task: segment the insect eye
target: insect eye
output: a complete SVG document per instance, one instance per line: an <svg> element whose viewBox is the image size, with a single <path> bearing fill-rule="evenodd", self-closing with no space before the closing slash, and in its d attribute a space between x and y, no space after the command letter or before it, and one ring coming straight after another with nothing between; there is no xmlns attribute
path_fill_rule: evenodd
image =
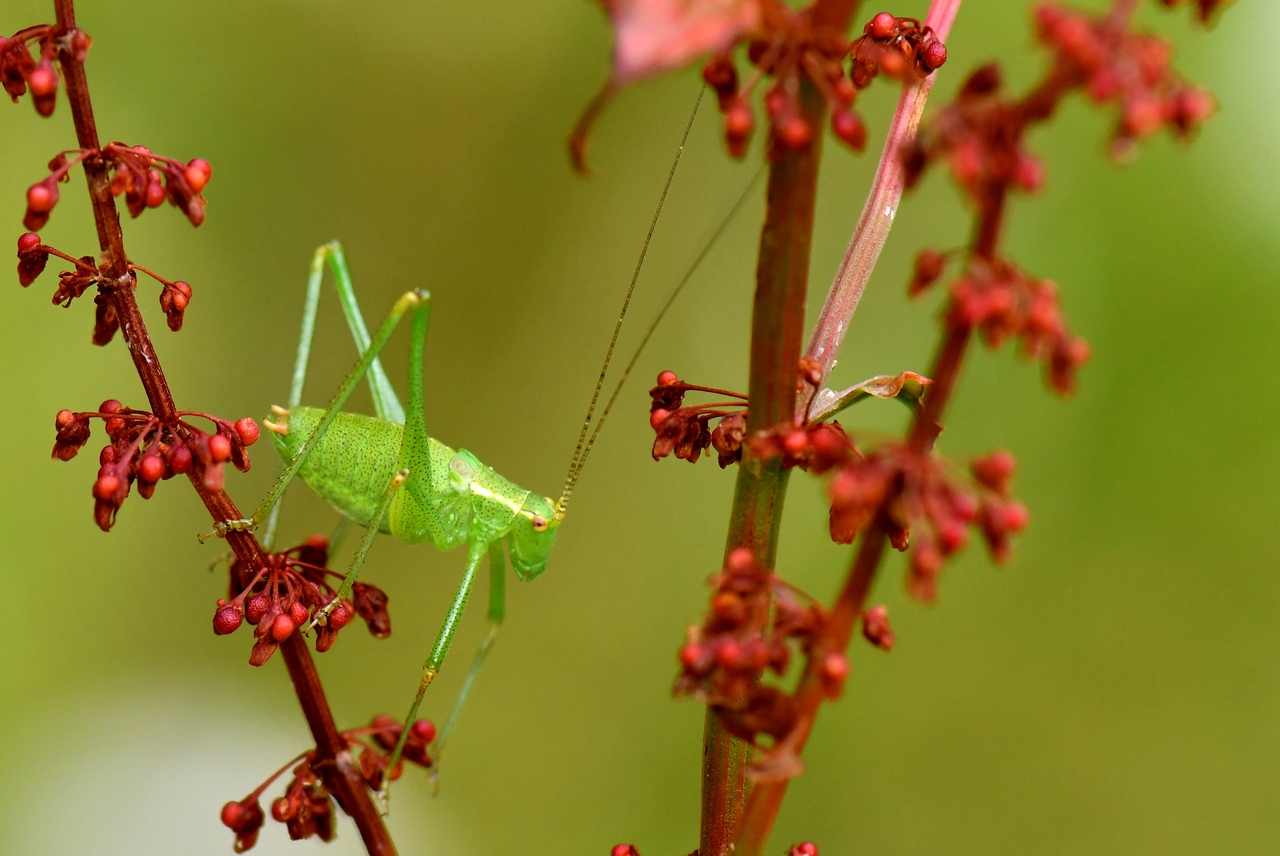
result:
<svg viewBox="0 0 1280 856"><path fill-rule="evenodd" d="M547 531L548 526L548 522L546 518L540 515L534 515L531 522L532 527L534 531L539 533Z"/></svg>

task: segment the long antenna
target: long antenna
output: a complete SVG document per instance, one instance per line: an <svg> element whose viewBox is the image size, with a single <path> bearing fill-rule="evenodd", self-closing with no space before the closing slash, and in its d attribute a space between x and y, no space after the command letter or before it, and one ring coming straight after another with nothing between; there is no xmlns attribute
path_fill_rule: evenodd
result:
<svg viewBox="0 0 1280 856"><path fill-rule="evenodd" d="M687 283L741 209L765 172L765 165L761 165L753 178L744 189L728 213L722 220L712 235L703 246L678 283L669 295L642 338L606 403L582 452L572 479L575 483L594 444L605 422L625 383L655 331Z"/></svg>
<svg viewBox="0 0 1280 856"><path fill-rule="evenodd" d="M606 375L620 332L622 324L628 309L660 215L705 92L705 87L701 87L661 193L658 205L650 224L617 321L615 325L605 357L575 448L562 494L556 505L557 517L563 517L580 469L584 446L598 400L605 381Z"/></svg>

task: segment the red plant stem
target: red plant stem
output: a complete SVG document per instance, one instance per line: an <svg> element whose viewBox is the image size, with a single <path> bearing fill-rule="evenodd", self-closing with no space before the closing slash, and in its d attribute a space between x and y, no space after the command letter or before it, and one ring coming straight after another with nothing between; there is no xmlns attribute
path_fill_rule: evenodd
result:
<svg viewBox="0 0 1280 856"><path fill-rule="evenodd" d="M794 411L820 150L820 134L809 148L798 152L779 149L769 173L766 216L761 235L753 309L747 429L748 434L791 420ZM705 721L700 856L725 856L731 849L747 793L746 767L750 752L748 744L724 731L714 710L709 707ZM762 463L746 447L739 467L726 550L749 548L762 564L773 568L788 472L777 458ZM801 107L812 127L822 128L826 103L807 80L801 90ZM755 612L766 616L768 609Z"/></svg>
<svg viewBox="0 0 1280 856"><path fill-rule="evenodd" d="M299 634L292 635L280 647L301 706L318 748L315 768L344 811L354 819L369 853L378 856L395 856L395 848L356 765L352 762L347 744L335 724L310 652ZM118 211L111 191L108 163L100 158L89 157L84 164L102 254L100 271L111 283L100 288L119 318L120 328L153 412L160 420L172 423L178 419L173 398L135 299ZM74 0L55 0L59 34L63 34L59 57L80 148L94 151L100 148L84 67L69 50L66 35L76 30ZM225 491L209 491L193 473L190 480L216 523L243 517ZM251 532L230 532L225 539L247 568L261 568L267 565L265 553Z"/></svg>
<svg viewBox="0 0 1280 856"><path fill-rule="evenodd" d="M863 611L888 541L886 530L879 518L863 534L848 577L832 608L822 637L814 649L819 655L809 657L795 694L797 725L785 739L786 749L800 755L807 741L826 693L821 674L822 653L847 650ZM972 334L972 326L944 319L944 331L930 374L932 381L908 431L908 446L919 455L930 454L942 427L940 419L953 392ZM735 856L759 856L764 850L787 791L789 780L762 781L751 790L734 850ZM1005 208L1005 191L994 191L978 215L973 254L990 260L994 255ZM894 499L887 496L882 510Z"/></svg>
<svg viewBox="0 0 1280 856"><path fill-rule="evenodd" d="M894 114L873 182L842 262L827 296L805 353L820 366L823 379L831 371L845 335L892 227L905 186L905 173L902 157L904 149L914 140L927 100L936 77L936 72L904 86ZM962 0L934 0L926 16L925 25L931 28L939 40L946 41ZM802 418L820 385L807 386L797 403L797 412Z"/></svg>

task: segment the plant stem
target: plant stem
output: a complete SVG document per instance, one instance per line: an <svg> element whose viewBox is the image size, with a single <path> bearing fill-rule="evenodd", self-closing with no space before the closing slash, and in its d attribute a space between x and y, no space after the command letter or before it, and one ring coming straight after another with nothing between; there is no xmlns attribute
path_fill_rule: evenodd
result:
<svg viewBox="0 0 1280 856"><path fill-rule="evenodd" d="M817 179L821 150L821 134L816 134L812 145L801 151L789 151L779 145L769 173L766 216L761 235L753 307L747 433L791 422L794 413ZM713 709L708 709L705 728L700 856L725 856L731 849L747 793L746 771L750 745L724 731ZM779 459L762 462L745 447L738 473L726 549L749 548L763 565L774 567L779 524L788 479ZM822 128L826 104L807 80L801 87L801 108L812 127Z"/></svg>
<svg viewBox="0 0 1280 856"><path fill-rule="evenodd" d="M871 188L806 350L806 356L819 364L824 380L834 366L841 344L890 232L905 186L905 173L902 157L905 148L914 140L927 100L936 77L936 73L905 85L896 108ZM944 43L963 0L933 0L924 22ZM803 417L819 385L806 386L797 404L797 413Z"/></svg>
<svg viewBox="0 0 1280 856"><path fill-rule="evenodd" d="M293 684L317 747L316 769L345 812L355 820L368 852L377 856L395 856L395 848L356 765L352 761L346 741L335 726L315 665L300 634L294 634L280 646ZM169 423L177 418L172 394L134 297L133 276L129 270L119 215L110 188L109 165L100 158L88 157L84 164L101 250L101 272L111 283L100 288L121 321L119 326L155 416ZM74 0L54 0L59 32L63 37L59 57L80 149L99 150L100 146L84 66L70 53L65 36L76 30ZM209 491L193 473L189 479L216 523L243 517L224 491ZM246 568L263 568L266 564L266 555L251 532L228 532L227 541Z"/></svg>

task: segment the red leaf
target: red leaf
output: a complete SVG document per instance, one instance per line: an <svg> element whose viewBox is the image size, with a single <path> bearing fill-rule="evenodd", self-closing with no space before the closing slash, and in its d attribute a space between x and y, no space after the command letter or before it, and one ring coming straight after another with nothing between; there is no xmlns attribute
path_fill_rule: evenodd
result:
<svg viewBox="0 0 1280 856"><path fill-rule="evenodd" d="M717 53L728 49L748 30L758 25L761 15L760 0L604 0L614 28L614 82L621 85L683 65L702 55Z"/></svg>

